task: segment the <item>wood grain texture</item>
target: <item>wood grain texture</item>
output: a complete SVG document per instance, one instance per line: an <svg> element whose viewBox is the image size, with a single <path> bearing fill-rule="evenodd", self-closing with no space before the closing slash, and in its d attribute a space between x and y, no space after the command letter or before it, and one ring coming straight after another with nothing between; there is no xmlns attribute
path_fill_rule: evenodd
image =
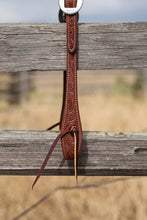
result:
<svg viewBox="0 0 147 220"><path fill-rule="evenodd" d="M79 52L78 69L81 70L107 69L136 68L142 67L143 68L147 67L147 22L139 22L135 23L117 23L101 24L97 23L91 24L79 24L79 38L78 42L79 46ZM48 70L66 70L66 29L65 24L0 24L0 72L15 72L19 71Z"/></svg>
<svg viewBox="0 0 147 220"><path fill-rule="evenodd" d="M147 133L116 132L85 132L83 139L82 151L80 156L79 163L78 175L119 175L136 176L147 175ZM6 131L0 130L0 175L36 175L53 141L58 134L58 132L42 131ZM56 147L51 157L48 162L47 166L44 172L44 175L74 175L73 161L64 161L61 147L61 143L59 142Z"/></svg>

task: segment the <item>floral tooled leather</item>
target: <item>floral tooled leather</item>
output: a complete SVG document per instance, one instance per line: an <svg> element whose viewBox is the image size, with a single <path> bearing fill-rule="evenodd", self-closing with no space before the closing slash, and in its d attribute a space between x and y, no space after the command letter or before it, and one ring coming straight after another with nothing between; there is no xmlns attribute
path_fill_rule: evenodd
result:
<svg viewBox="0 0 147 220"><path fill-rule="evenodd" d="M32 188L33 188L43 171L49 159L51 154L60 138L61 138L62 148L64 156L64 158L69 160L71 159L75 159L75 175L77 179L77 158L79 157L82 143L82 128L80 119L78 103L77 84L77 14L73 14L75 15L66 15L67 31L67 71L64 72L64 90L63 103L60 122L60 128L61 132L54 141L50 148L42 165L37 176L36 177L33 183ZM66 7L76 7L76 0L65 0L66 2ZM53 125L52 127L48 129L48 130L54 127ZM58 122L56 125L59 124ZM73 137L76 136L76 138ZM74 154L75 151L75 156Z"/></svg>
<svg viewBox="0 0 147 220"><path fill-rule="evenodd" d="M82 143L82 129L80 117L78 104L77 83L77 14L73 14L75 15L66 15L67 35L67 69L65 77L66 77L65 82L66 80L65 97L62 117L61 124L61 132L65 130L67 126L74 126L76 127L77 139L77 157L79 157ZM69 160L74 159L74 136L72 132L71 132L67 134L61 139L63 154L64 154L64 158ZM66 7L76 7L76 0L67 0L65 1Z"/></svg>

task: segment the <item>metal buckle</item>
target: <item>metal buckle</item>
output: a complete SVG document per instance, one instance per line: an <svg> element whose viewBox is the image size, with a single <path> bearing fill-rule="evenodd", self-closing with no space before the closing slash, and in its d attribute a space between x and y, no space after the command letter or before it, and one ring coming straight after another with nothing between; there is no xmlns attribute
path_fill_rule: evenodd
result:
<svg viewBox="0 0 147 220"><path fill-rule="evenodd" d="M66 14L67 14L71 15L77 13L81 8L83 4L83 1L85 0L77 0L77 6L74 8L66 8L65 5L65 0L59 0L59 5L62 11Z"/></svg>

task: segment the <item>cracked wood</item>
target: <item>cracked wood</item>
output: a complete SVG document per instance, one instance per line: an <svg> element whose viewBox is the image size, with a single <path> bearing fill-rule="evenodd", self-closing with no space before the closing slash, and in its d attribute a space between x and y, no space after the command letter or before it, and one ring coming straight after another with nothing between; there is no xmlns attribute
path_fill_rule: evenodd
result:
<svg viewBox="0 0 147 220"><path fill-rule="evenodd" d="M93 24L79 24L79 37L78 42L79 46L78 57L78 69L81 70L108 69L133 68L147 68L147 22L135 22L133 23L117 23L101 24L97 23ZM41 70L66 70L66 31L65 24L52 24L0 24L0 72L11 72Z"/></svg>
<svg viewBox="0 0 147 220"><path fill-rule="evenodd" d="M114 175L118 176L122 175L127 176L147 176L147 133L121 132L84 132L82 149L79 161L78 175L96 175L94 176L103 175ZM36 175L53 141L58 134L58 132L42 131L8 131L0 130L0 175ZM74 175L73 166L73 161L66 161L63 159L63 155L61 147L61 143L59 142L56 147L49 160L43 175Z"/></svg>

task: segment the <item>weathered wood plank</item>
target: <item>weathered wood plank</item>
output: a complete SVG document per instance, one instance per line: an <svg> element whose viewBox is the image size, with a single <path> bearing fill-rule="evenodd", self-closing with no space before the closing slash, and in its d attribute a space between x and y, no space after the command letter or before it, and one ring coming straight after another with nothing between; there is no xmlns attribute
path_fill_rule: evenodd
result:
<svg viewBox="0 0 147 220"><path fill-rule="evenodd" d="M127 175L136 176L147 175L147 133L114 132L85 132L84 137L81 155L79 161L79 167L78 171L79 175ZM0 175L36 175L48 151L51 144L59 132L39 131L6 131L0 130ZM44 175L73 175L73 161L64 161L60 143L58 143L51 157L48 162L47 166L44 172Z"/></svg>
<svg viewBox="0 0 147 220"><path fill-rule="evenodd" d="M123 23L101 24L79 24L79 53L78 70L111 69L147 67L147 22L138 22L136 23ZM0 72L14 72L21 71L44 70L66 70L66 31L65 24L0 24Z"/></svg>

